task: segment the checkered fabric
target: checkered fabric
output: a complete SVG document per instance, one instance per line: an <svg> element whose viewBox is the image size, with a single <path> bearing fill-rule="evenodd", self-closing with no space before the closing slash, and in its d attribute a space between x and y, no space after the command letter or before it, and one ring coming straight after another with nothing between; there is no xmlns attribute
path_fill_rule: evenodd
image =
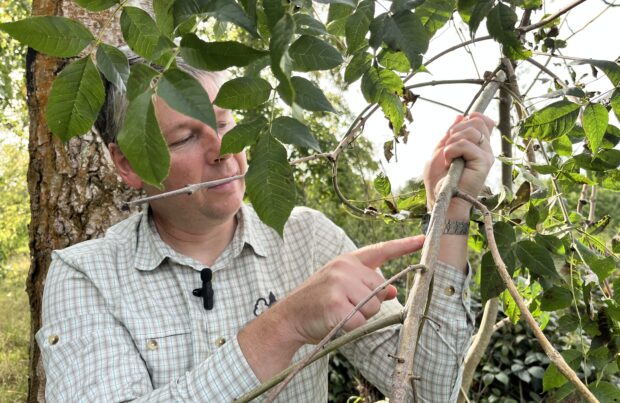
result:
<svg viewBox="0 0 620 403"><path fill-rule="evenodd" d="M238 224L233 240L211 268L213 272L214 308L206 312L202 299L192 295L192 290L201 287L200 272L204 265L175 251L162 241L147 213L138 214L109 229L104 238L85 242L56 252L46 281L43 305L43 326L35 337L42 352L47 377L46 396L49 402L118 402L131 400L154 402L228 402L257 386L259 382L243 356L236 335L242 327L293 289L335 256L356 248L344 232L320 213L306 208L295 209L285 228L284 239L260 221L251 207L243 206L238 215ZM435 276L431 315L435 322L427 321L417 355L415 373L422 378L417 382L419 401L447 402L456 398L460 365L472 331L465 275L453 268L441 266ZM394 361L387 355L396 351L399 326L394 326L366 337L342 350L366 377L384 392L388 391ZM325 357L305 369L287 388L277 401L284 402L326 402L328 361ZM397 301L383 303L379 317L402 309ZM307 354L312 346L304 346L293 360Z"/></svg>

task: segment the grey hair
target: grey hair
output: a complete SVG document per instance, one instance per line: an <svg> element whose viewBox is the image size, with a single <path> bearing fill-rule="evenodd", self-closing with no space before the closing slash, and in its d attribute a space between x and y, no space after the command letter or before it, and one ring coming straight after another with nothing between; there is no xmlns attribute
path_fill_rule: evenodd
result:
<svg viewBox="0 0 620 403"><path fill-rule="evenodd" d="M106 93L103 107L100 111L95 123L95 128L103 140L106 145L116 142L117 136L123 125L127 109L129 102L127 96L126 90L118 87L104 79ZM227 81L228 75L225 71L206 71L195 68L187 64L183 61L177 58L177 67L199 80L207 79L214 83L218 90ZM130 65L139 64L139 63L148 64L143 58L136 56L128 56ZM159 67L150 65L155 69L161 71ZM131 52L126 49L122 49L126 54Z"/></svg>

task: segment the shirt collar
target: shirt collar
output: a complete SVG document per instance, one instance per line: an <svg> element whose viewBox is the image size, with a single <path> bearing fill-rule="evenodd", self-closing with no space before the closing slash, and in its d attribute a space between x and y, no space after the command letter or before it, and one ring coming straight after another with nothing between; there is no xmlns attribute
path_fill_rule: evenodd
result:
<svg viewBox="0 0 620 403"><path fill-rule="evenodd" d="M202 266L193 259L185 256L177 252L162 240L150 215L150 208L142 211L137 232L137 244L134 262L134 267L142 271L149 271L159 267L166 258L170 259L189 266ZM256 254L264 257L267 256L266 248L261 240L257 226L256 218L248 207L243 204L237 214L238 224L232 241L223 254L224 256L231 252L233 257L238 256L241 252L246 244L249 245Z"/></svg>

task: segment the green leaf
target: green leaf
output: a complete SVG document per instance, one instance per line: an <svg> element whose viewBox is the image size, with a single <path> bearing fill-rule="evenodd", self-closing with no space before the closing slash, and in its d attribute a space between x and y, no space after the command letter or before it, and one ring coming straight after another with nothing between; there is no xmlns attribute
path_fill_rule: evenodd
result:
<svg viewBox="0 0 620 403"><path fill-rule="evenodd" d="M287 159L286 148L271 136L266 134L261 135L252 153L252 160L246 175L247 194L260 219L266 224L276 230L282 237L285 224L295 204L296 192L292 169Z"/></svg>
<svg viewBox="0 0 620 403"><path fill-rule="evenodd" d="M598 400L602 402L620 402L620 387L609 382L601 381L592 386L591 390Z"/></svg>
<svg viewBox="0 0 620 403"><path fill-rule="evenodd" d="M277 118L272 122L271 133L277 139L286 144L290 144L313 149L320 152L320 147L318 142L308 127L295 119L287 116L282 116Z"/></svg>
<svg viewBox="0 0 620 403"><path fill-rule="evenodd" d="M272 33L274 27L282 18L285 14L282 0L263 0L263 8L265 13L267 25Z"/></svg>
<svg viewBox="0 0 620 403"><path fill-rule="evenodd" d="M160 74L157 71L144 64L133 64L130 69L130 74L127 83L127 97L129 102L144 92L151 87L151 84L154 78Z"/></svg>
<svg viewBox="0 0 620 403"><path fill-rule="evenodd" d="M361 87L363 95L368 102L373 103L378 103L392 124L394 133L398 133L404 122L404 107L398 95L402 93L403 85L402 81L398 75L389 70L379 69L372 67L363 75Z"/></svg>
<svg viewBox="0 0 620 403"><path fill-rule="evenodd" d="M562 156L571 157L573 150L572 143L567 135L563 135L556 138L552 141L552 146L555 151L558 155Z"/></svg>
<svg viewBox="0 0 620 403"><path fill-rule="evenodd" d="M93 125L104 102L105 96L104 86L98 71L89 56L66 66L54 81L52 86L46 111L47 124L51 131L62 140L66 141L75 136L83 134L89 131Z"/></svg>
<svg viewBox="0 0 620 403"><path fill-rule="evenodd" d="M520 320L521 313L516 303L510 294L508 290L506 290L501 293L500 298L503 304L503 310L505 315L510 318L511 322L515 324Z"/></svg>
<svg viewBox="0 0 620 403"><path fill-rule="evenodd" d="M243 123L237 125L223 136L221 144L220 155L231 154L236 154L242 151L245 147L254 145L262 131L267 125L267 120L261 116L251 122Z"/></svg>
<svg viewBox="0 0 620 403"><path fill-rule="evenodd" d="M616 88L611 97L610 102L613 111L616 116L617 119L620 120L620 88Z"/></svg>
<svg viewBox="0 0 620 403"><path fill-rule="evenodd" d="M356 10L347 20L345 28L345 34L347 45L347 53L352 54L367 46L366 35L369 30L370 24L374 16L374 11L375 9L373 0L362 0L359 4Z"/></svg>
<svg viewBox="0 0 620 403"><path fill-rule="evenodd" d="M306 35L302 35L290 46L289 53L293 61L293 68L298 71L307 71L326 70L334 68L341 64L343 60L340 52L330 45L318 38Z"/></svg>
<svg viewBox="0 0 620 403"><path fill-rule="evenodd" d="M472 11L471 16L468 22L469 26L470 32L471 37L474 38L480 24L484 18L486 18L489 13L493 7L494 3L494 0L483 0L477 2Z"/></svg>
<svg viewBox="0 0 620 403"><path fill-rule="evenodd" d="M616 192L620 192L620 171L618 170L607 171L606 175L601 183L604 188Z"/></svg>
<svg viewBox="0 0 620 403"><path fill-rule="evenodd" d="M557 237L552 235L536 234L535 237L535 242L539 244L544 247L551 252L558 255L566 255L566 249L563 241Z"/></svg>
<svg viewBox="0 0 620 403"><path fill-rule="evenodd" d="M372 60L372 55L365 51L356 54L351 60L347 66L345 70L344 78L346 82L350 84L354 82L360 78L370 68Z"/></svg>
<svg viewBox="0 0 620 403"><path fill-rule="evenodd" d="M611 257L606 257L591 261L590 266L591 270L598 276L600 284L611 275L616 269L616 265L614 259Z"/></svg>
<svg viewBox="0 0 620 403"><path fill-rule="evenodd" d="M132 168L144 182L159 188L163 188L162 182L169 173L170 158L167 146L156 119L152 98L154 91L149 89L135 98L129 104L123 126L118 135L117 140L122 152L127 158Z"/></svg>
<svg viewBox="0 0 620 403"><path fill-rule="evenodd" d="M322 3L326 4L335 5L335 4L354 8L356 5L356 0L317 0L318 3Z"/></svg>
<svg viewBox="0 0 620 403"><path fill-rule="evenodd" d="M554 103L534 113L521 123L520 136L527 138L533 138L548 141L568 133L572 129L579 114L579 105L566 100L562 100Z"/></svg>
<svg viewBox="0 0 620 403"><path fill-rule="evenodd" d="M386 19L385 24L385 31L383 36L383 40L392 50L404 52L412 66L419 64L418 55L425 53L428 48L429 40L426 30L417 16L408 11L403 11Z"/></svg>
<svg viewBox="0 0 620 403"><path fill-rule="evenodd" d="M150 61L154 61L161 56L161 53L175 45L166 37L162 35L155 22L147 12L141 9L134 7L127 6L123 8L120 20L123 36L130 48L137 54Z"/></svg>
<svg viewBox="0 0 620 403"><path fill-rule="evenodd" d="M155 17L156 24L158 27L161 33L169 37L171 37L175 27L174 23L173 10L174 0L153 0L153 6Z"/></svg>
<svg viewBox="0 0 620 403"><path fill-rule="evenodd" d="M385 93L379 98L377 102L381 108L384 114L388 119L392 126L393 131L395 135L399 133L404 123L405 113L405 109L400 97L394 94L389 94Z"/></svg>
<svg viewBox="0 0 620 403"><path fill-rule="evenodd" d="M292 18L289 14L285 14L274 26L270 43L271 69L274 75L279 81L282 87L281 92L285 94L285 98L294 101L295 94L290 79L292 68L292 63L289 54L289 49L293 36L295 28L294 22Z"/></svg>
<svg viewBox="0 0 620 403"><path fill-rule="evenodd" d="M217 131L217 124L215 114L208 94L203 86L197 79L185 72L175 68L171 68L164 73L157 86L157 95L161 97L170 107L190 117L201 121Z"/></svg>
<svg viewBox="0 0 620 403"><path fill-rule="evenodd" d="M260 37L256 29L256 25L243 10L234 0L212 0L207 3L206 12L214 14L217 20L230 22L244 29L256 38Z"/></svg>
<svg viewBox="0 0 620 403"><path fill-rule="evenodd" d="M576 64L589 64L602 70L614 86L620 86L620 66L616 63L612 61L602 60L587 59L582 61L577 62Z"/></svg>
<svg viewBox="0 0 620 403"><path fill-rule="evenodd" d="M523 266L528 268L532 273L542 277L549 277L553 279L560 279L552 259L548 251L534 242L528 240L524 240L515 244L515 252L519 260Z"/></svg>
<svg viewBox="0 0 620 403"><path fill-rule="evenodd" d="M384 38L387 28L387 20L392 17L387 13L382 13L373 19L370 25L370 33L369 44L373 49L377 49L383 42Z"/></svg>
<svg viewBox="0 0 620 403"><path fill-rule="evenodd" d="M411 65L409 61L404 53L400 51L394 51L390 49L382 49L377 58L380 65L384 66L385 68L403 73L409 72Z"/></svg>
<svg viewBox="0 0 620 403"><path fill-rule="evenodd" d="M95 39L89 30L79 22L68 18L57 16L34 16L19 21L3 23L0 24L0 30L7 32L9 35L18 41L40 52L57 57L75 57Z"/></svg>
<svg viewBox="0 0 620 403"><path fill-rule="evenodd" d="M114 47L101 43L98 48L96 55L96 59L99 70L110 83L123 92L125 91L127 82L130 72L128 61L124 53Z"/></svg>
<svg viewBox="0 0 620 403"><path fill-rule="evenodd" d="M117 0L74 0L78 5L90 11L102 11L107 9L119 3Z"/></svg>
<svg viewBox="0 0 620 403"><path fill-rule="evenodd" d="M543 377L543 390L548 391L552 389L558 388L567 383L568 381L560 371L555 364L551 363L548 368L547 368ZM574 370L578 368L581 358L581 353L576 350L567 350L560 353L569 366Z"/></svg>
<svg viewBox="0 0 620 403"><path fill-rule="evenodd" d="M499 3L489 11L487 18L487 28L490 35L498 42L502 44L503 53L508 57L515 59L523 59L531 56L531 52L524 49L520 41L514 28L517 20L517 15L510 7L502 3Z"/></svg>
<svg viewBox="0 0 620 403"><path fill-rule="evenodd" d="M481 302L483 306L488 300L499 296L506 288L506 287L497 271L497 267L490 252L486 252L482 257L481 264L480 284Z"/></svg>
<svg viewBox="0 0 620 403"><path fill-rule="evenodd" d="M595 104L589 103L584 109L582 119L583 128L591 151L596 154L601 144L608 125L609 116L605 107L599 104Z"/></svg>
<svg viewBox="0 0 620 403"><path fill-rule="evenodd" d="M335 112L333 107L320 88L310 81L304 78L295 76L290 79L295 92L295 103L305 110L314 111L322 111Z"/></svg>
<svg viewBox="0 0 620 403"><path fill-rule="evenodd" d="M214 42L208 43L199 39L195 34L191 33L183 36L181 42L180 53L183 59L190 65L197 68L210 71L221 71L233 66L243 67L262 57L267 55L268 51L258 50L234 41Z"/></svg>
<svg viewBox="0 0 620 403"><path fill-rule="evenodd" d="M391 184L389 179L384 173L380 172L378 176L375 178L374 183L374 187L381 196L386 197L387 197L391 195Z"/></svg>
<svg viewBox="0 0 620 403"><path fill-rule="evenodd" d="M566 308L570 306L572 302L572 293L567 289L562 287L554 286L549 289L545 290L541 300L541 304L540 309L544 311L555 311L561 309Z"/></svg>
<svg viewBox="0 0 620 403"><path fill-rule="evenodd" d="M266 80L259 78L243 77L239 77L224 83L220 89L214 103L219 106L226 109L253 109L264 103L268 100L272 90L271 86Z"/></svg>
<svg viewBox="0 0 620 403"><path fill-rule="evenodd" d="M422 4L415 9L415 13L426 30L428 38L431 38L440 28L444 26L451 17L456 6L456 0L425 0Z"/></svg>
<svg viewBox="0 0 620 403"><path fill-rule="evenodd" d="M400 77L395 73L389 70L374 68L376 67L372 67L363 75L361 87L362 92L366 100L370 103L375 103L386 94L402 94L403 83Z"/></svg>
<svg viewBox="0 0 620 403"><path fill-rule="evenodd" d="M296 28L296 33L300 34L315 35L323 35L327 34L326 28L321 22L306 14L297 13L292 16L294 20Z"/></svg>
<svg viewBox="0 0 620 403"><path fill-rule="evenodd" d="M469 23L471 16L472 16L474 7L481 1L477 0L457 0L457 10L462 19L465 23Z"/></svg>

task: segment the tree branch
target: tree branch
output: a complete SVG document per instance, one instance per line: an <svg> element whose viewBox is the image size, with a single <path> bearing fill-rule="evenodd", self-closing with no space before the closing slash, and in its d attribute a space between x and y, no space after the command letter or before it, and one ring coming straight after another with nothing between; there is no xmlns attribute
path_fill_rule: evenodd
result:
<svg viewBox="0 0 620 403"><path fill-rule="evenodd" d="M485 231L487 236L488 244L499 273L510 294L514 300L526 322L533 332L539 343L549 358L566 378L573 383L581 395L589 402L599 402L597 399L583 383L545 336L527 307L525 302L520 295L500 255L493 233L493 225L491 213L486 207L475 198L457 190L455 196L463 199L469 202L482 212L485 225Z"/></svg>
<svg viewBox="0 0 620 403"><path fill-rule="evenodd" d="M419 334L421 334L422 322L429 299L429 288L438 259L439 244L445 224L447 210L464 168L464 160L459 158L453 161L437 197L431 216L429 229L422 253L421 264L427 267L427 271L416 276L412 290L408 298L405 309L407 314L401 332L401 339L396 356L400 358L396 363L392 380L391 403L404 403L407 397L407 393L411 386L413 364L415 357L415 350ZM490 83L479 99L474 111L483 112L493 98L500 84L494 81ZM500 71L496 79L501 82L505 80L505 74Z"/></svg>

